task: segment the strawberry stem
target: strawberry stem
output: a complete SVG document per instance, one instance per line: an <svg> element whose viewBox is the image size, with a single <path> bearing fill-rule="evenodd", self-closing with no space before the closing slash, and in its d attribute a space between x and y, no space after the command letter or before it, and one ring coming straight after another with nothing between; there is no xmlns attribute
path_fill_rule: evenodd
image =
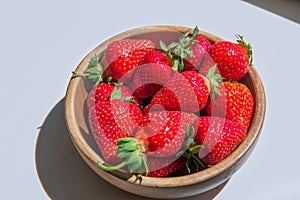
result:
<svg viewBox="0 0 300 200"><path fill-rule="evenodd" d="M103 76L102 78L103 72L103 70L100 64L99 63L99 56L95 55L90 59L88 68L85 73L80 73L72 72L75 77L87 77L95 82L94 86L102 82L103 82Z"/></svg>
<svg viewBox="0 0 300 200"><path fill-rule="evenodd" d="M126 166L127 166L130 173L134 173L135 171L139 169L138 173L138 177L140 177L145 173L147 177L149 170L147 163L146 158L143 152L142 153L143 148L141 146L135 138L121 138L117 144L118 148L116 153L118 157L126 159L124 161L114 166L106 166L99 162L97 164L98 167L106 171L112 171L117 170Z"/></svg>
<svg viewBox="0 0 300 200"><path fill-rule="evenodd" d="M126 164L125 162L121 162L120 164L113 166L107 166L101 163L102 162L97 162L97 166L102 169L106 171L112 171L117 170L125 166Z"/></svg>

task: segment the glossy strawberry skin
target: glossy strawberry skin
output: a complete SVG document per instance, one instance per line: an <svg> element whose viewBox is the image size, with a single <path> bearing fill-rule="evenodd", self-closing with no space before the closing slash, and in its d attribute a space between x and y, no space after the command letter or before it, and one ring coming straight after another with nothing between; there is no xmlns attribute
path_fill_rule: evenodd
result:
<svg viewBox="0 0 300 200"><path fill-rule="evenodd" d="M200 65L198 69L199 69L199 73L204 76L207 76L209 69L216 64L212 58L208 55L207 55L204 60L202 64ZM219 69L215 70L218 72L216 73L221 73L217 70Z"/></svg>
<svg viewBox="0 0 300 200"><path fill-rule="evenodd" d="M102 101L106 101L110 100L111 96L112 93L114 89L121 89L122 96L130 97L131 96L133 101L139 106L141 106L141 100L136 97L132 95L128 86L116 86L112 84L109 84L105 82L102 82L94 87L88 95L87 100L87 104L88 110L96 104Z"/></svg>
<svg viewBox="0 0 300 200"><path fill-rule="evenodd" d="M147 176L150 177L165 177L175 172L183 169L186 165L186 159L182 157L179 158L175 160L171 158L166 158L152 157L148 157L147 159L147 163L149 167L149 172Z"/></svg>
<svg viewBox="0 0 300 200"><path fill-rule="evenodd" d="M229 41L219 41L212 45L212 46L209 53L210 57L214 60L215 63L217 63L218 69L222 77L228 80L232 80L237 81L241 79L241 78L245 76L249 68L249 60L247 52L247 50L242 46Z"/></svg>
<svg viewBox="0 0 300 200"><path fill-rule="evenodd" d="M123 39L125 40L121 40L115 41L109 44L106 51L106 60L110 63L118 59L120 56L125 55L132 51L143 49L154 48L154 46L155 46L153 42L149 40L143 40L135 39L137 40L131 39Z"/></svg>
<svg viewBox="0 0 300 200"><path fill-rule="evenodd" d="M241 142L245 138L247 133L245 128L239 124L228 119L224 118L215 117L208 116L204 116L198 118L193 125L198 126L196 135L195 140L195 145L203 145L204 149L200 150L198 155L200 159L208 165L212 165L216 164L228 156Z"/></svg>
<svg viewBox="0 0 300 200"><path fill-rule="evenodd" d="M248 130L252 117L254 108L254 100L252 95L250 91L247 86L241 83L235 82L224 82L219 85L220 95L215 95L215 101L210 100L209 98L206 110L209 115L225 117L242 125Z"/></svg>
<svg viewBox="0 0 300 200"><path fill-rule="evenodd" d="M87 100L87 102L88 110L96 104L102 101L106 101L109 100L111 94L114 89L115 86L114 85L103 82L94 87L88 95Z"/></svg>
<svg viewBox="0 0 300 200"><path fill-rule="evenodd" d="M178 153L184 141L186 134L186 126L193 124L197 117L194 113L187 113L172 111L165 111L157 112L150 112L145 115L141 120L139 124L139 129L138 129L135 137L140 140L144 147L146 155L150 155L158 157L164 157L173 156Z"/></svg>
<svg viewBox="0 0 300 200"><path fill-rule="evenodd" d="M174 111L197 112L204 108L207 102L210 90L209 85L207 79L196 71L186 71L180 74L178 73L174 73L173 78L168 82L166 86L159 90L153 98L151 102L151 106L157 104L163 106L165 110Z"/></svg>
<svg viewBox="0 0 300 200"><path fill-rule="evenodd" d="M112 164L116 164L122 160L116 156L117 144L119 138L132 137L135 129L137 127L140 120L142 116L141 110L134 104L115 99L110 101L104 101L100 102L93 107L89 111L89 123L93 134L96 140L101 152L103 157L107 163Z"/></svg>
<svg viewBox="0 0 300 200"><path fill-rule="evenodd" d="M103 74L104 78L111 76L114 81L118 81L122 78L121 82L127 82L131 80L132 73L134 68L138 66L141 60L146 53L153 50L155 45L152 41L148 40L138 40L129 39L125 40L121 40L113 42L107 47L106 54L106 58L109 64L109 65L105 70Z"/></svg>
<svg viewBox="0 0 300 200"><path fill-rule="evenodd" d="M202 36L198 36L200 35L197 36L193 39L198 41L198 43L197 44L193 44L189 47L192 49L193 53L192 57L190 58L186 58L184 61L184 69L185 71L192 70L196 70L198 69L200 64L201 64L208 53L211 47L211 44L209 40Z"/></svg>
<svg viewBox="0 0 300 200"><path fill-rule="evenodd" d="M161 51L155 50L147 53L142 59L139 65L136 69L134 73L134 77L132 81L132 87L134 91L134 95L140 98L144 98L151 97L163 86L171 79L173 72L172 68L172 64L169 60L166 54Z"/></svg>

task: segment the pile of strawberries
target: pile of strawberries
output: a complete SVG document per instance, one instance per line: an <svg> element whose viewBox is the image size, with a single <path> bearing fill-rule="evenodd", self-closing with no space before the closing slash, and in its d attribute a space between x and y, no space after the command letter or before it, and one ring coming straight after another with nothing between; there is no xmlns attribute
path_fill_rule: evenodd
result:
<svg viewBox="0 0 300 200"><path fill-rule="evenodd" d="M254 107L253 97L247 86L239 82L246 74L252 63L252 47L244 41L242 36L238 35L237 43L226 41L221 41L214 43L199 35L197 26L193 31L188 31L184 33L175 41L167 45L161 39L159 45L148 39L127 39L115 41L109 44L101 60L98 55L93 56L90 60L88 69L82 74L74 73L75 76L86 77L94 81L95 85L88 95L87 106L89 113L89 125L104 159L105 163L98 163L99 167L106 170L128 169L129 173L158 177L167 176L186 167L188 172L191 172L190 167L197 171L204 169L219 162L228 156L241 142L245 137L250 124Z"/></svg>

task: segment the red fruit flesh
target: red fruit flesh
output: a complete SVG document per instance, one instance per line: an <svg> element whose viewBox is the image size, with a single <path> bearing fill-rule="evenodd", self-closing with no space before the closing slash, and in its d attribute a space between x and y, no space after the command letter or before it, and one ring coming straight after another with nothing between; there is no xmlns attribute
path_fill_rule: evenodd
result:
<svg viewBox="0 0 300 200"><path fill-rule="evenodd" d="M119 100L115 99L110 101L103 101L97 104L89 110L89 121L92 132L96 140L104 158L109 164L116 164L122 160L116 156L117 144L119 138L129 137L133 136L134 131L137 126L139 121L142 116L141 110L135 105L131 103L124 102L123 100Z"/></svg>
<svg viewBox="0 0 300 200"><path fill-rule="evenodd" d="M239 124L233 121L223 118L216 117L204 116L195 121L194 125L198 127L195 139L195 145L203 145L204 149L200 150L198 155L201 160L207 164L211 165L215 164L219 162L228 156L241 142L245 138L246 134L246 129Z"/></svg>
<svg viewBox="0 0 300 200"><path fill-rule="evenodd" d="M254 108L254 100L252 95L250 91L247 86L241 83L233 82L224 82L219 85L220 95L215 95L215 101L209 100L206 110L209 115L219 116L223 116L242 125L248 130L251 120Z"/></svg>

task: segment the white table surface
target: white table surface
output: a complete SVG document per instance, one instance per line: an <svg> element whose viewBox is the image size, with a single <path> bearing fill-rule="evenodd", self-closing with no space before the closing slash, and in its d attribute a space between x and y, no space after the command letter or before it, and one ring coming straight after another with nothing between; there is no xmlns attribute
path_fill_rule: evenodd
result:
<svg viewBox="0 0 300 200"><path fill-rule="evenodd" d="M1 76L0 81L1 89L0 112L1 134L0 147L2 159L0 167L0 199L78 199L144 199L126 193L111 186L92 172L80 158L70 142L64 122L63 109L64 96L71 72L88 52L104 40L122 31L141 26L162 24L179 25L193 27L197 25L201 29L229 40L234 40L234 34L241 33L254 46L254 63L260 74L264 83L267 96L267 114L261 137L254 152L246 163L232 178L216 198L221 200L244 199L300 199L300 166L299 151L300 134L299 127L299 82L300 66L299 61L300 25L241 1L163 1L159 0L145 1L101 1L91 0L83 1L59 0L47 1L29 0L25 1L17 0L6 1L1 0L0 9L0 40Z"/></svg>

